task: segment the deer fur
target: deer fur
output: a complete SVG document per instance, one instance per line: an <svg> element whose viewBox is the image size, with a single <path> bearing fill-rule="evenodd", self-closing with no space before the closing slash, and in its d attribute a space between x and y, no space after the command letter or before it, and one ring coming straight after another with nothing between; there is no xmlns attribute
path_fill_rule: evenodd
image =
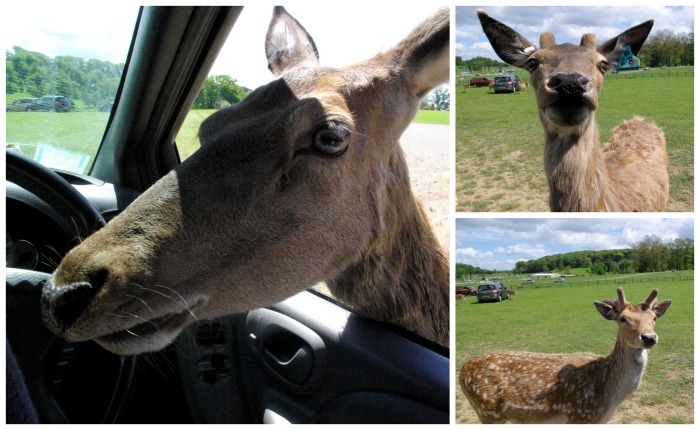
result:
<svg viewBox="0 0 700 430"><path fill-rule="evenodd" d="M343 68L321 67L313 38L283 7L274 10L265 45L270 69L277 79L249 94L241 103L218 111L200 125L201 149L145 192L122 213L67 254L43 290L42 305L45 323L53 332L73 342L92 339L117 354L135 354L164 348L191 321L243 312L278 302L324 280L333 294L363 316L398 325L447 347L449 336L449 273L446 258L410 188L409 173L398 139L414 117L421 99L433 88L449 79L449 10L440 9L393 48L366 61Z"/></svg>
<svg viewBox="0 0 700 430"><path fill-rule="evenodd" d="M584 34L579 46L571 44L556 44L554 34L547 32L541 34L539 49L510 27L488 16L485 11L479 9L477 13L484 31L499 57L509 64L529 71L545 136L544 165L550 192L549 203L551 211L612 211L643 212L664 211L669 195L668 163L665 138L662 130L649 120L637 117L623 123L613 130L608 143L601 151L595 117L605 72L615 66L625 44L629 44L636 55L654 25L651 20L630 29L598 46L594 34Z"/></svg>
<svg viewBox="0 0 700 430"><path fill-rule="evenodd" d="M646 300L637 305L627 302L622 288L617 288L618 299L607 299L602 302L593 302L597 310L605 319L618 322L617 340L611 353L605 357L589 353L561 354L541 354L526 352L497 352L472 359L461 368L459 382L463 391L482 423L503 423L507 421L515 423L605 423L609 421L618 405L637 389L644 374L648 358L648 350L658 343L658 337L654 331L655 321L666 313L671 305L671 300L654 303L659 291L655 288Z"/></svg>

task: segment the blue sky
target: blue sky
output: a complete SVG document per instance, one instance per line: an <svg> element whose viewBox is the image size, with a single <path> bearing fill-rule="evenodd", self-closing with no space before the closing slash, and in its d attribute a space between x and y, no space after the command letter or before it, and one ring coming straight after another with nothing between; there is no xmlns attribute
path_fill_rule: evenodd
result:
<svg viewBox="0 0 700 430"><path fill-rule="evenodd" d="M647 235L655 234L665 240L672 240L678 238L694 238L693 218L553 218L549 219L533 218L508 219L504 218L489 219L481 218L475 219L457 218L456 223L455 241L456 245L455 259L457 263L463 263L486 269L511 270L517 261L535 259L548 255L584 250L596 250L629 248L631 243L640 241Z"/></svg>
<svg viewBox="0 0 700 430"><path fill-rule="evenodd" d="M632 26L651 19L655 21L651 35L661 29L669 29L676 33L687 33L694 32L694 11L692 6L675 7L650 5L648 6L599 6L583 7L561 6L468 6L456 8L455 29L456 36L455 55L460 56L465 60L478 56L498 59L486 38L476 16L476 10L483 7L491 17L503 22L517 31L535 45L539 45L539 35L544 31L553 32L558 43L579 43L583 33L596 33L599 44Z"/></svg>

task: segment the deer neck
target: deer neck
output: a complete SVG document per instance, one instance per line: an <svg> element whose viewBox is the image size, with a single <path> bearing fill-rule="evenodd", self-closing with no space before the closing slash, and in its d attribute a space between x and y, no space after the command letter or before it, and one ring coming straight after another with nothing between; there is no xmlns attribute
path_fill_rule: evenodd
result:
<svg viewBox="0 0 700 430"><path fill-rule="evenodd" d="M560 128L548 127L542 118L545 134L545 148L544 153L545 167L550 193L550 210L555 211L583 211L588 212L613 210L604 197L608 189L608 177L602 152L599 146L598 129L593 112L590 119L586 124L579 127Z"/></svg>
<svg viewBox="0 0 700 430"><path fill-rule="evenodd" d="M641 348L633 348L627 345L618 335L617 341L613 350L608 356L603 359L604 365L602 371L598 373L604 391L603 396L607 401L608 408L606 412L607 418L604 422L610 419L618 404L624 400L639 387L645 371L648 359L648 350Z"/></svg>
<svg viewBox="0 0 700 430"><path fill-rule="evenodd" d="M445 346L449 343L449 272L446 258L436 239L420 204L416 201L410 188L410 182L402 153L398 150L391 162L399 165L389 169L390 174L375 179L386 184L374 193L377 209L378 227L376 236L354 262L333 280L328 281L329 288L334 295L353 307L354 311L361 315L400 326Z"/></svg>

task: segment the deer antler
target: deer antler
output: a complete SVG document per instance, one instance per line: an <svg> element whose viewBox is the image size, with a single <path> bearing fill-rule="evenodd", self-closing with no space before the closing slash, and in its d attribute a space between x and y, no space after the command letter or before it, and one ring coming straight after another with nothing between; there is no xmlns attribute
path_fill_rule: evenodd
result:
<svg viewBox="0 0 700 430"><path fill-rule="evenodd" d="M619 306L622 308L627 303L624 292L622 287L618 287L617 289L618 299Z"/></svg>
<svg viewBox="0 0 700 430"><path fill-rule="evenodd" d="M658 295L658 289L654 288L648 297L644 302L644 304L648 305L650 308L653 304L653 303Z"/></svg>

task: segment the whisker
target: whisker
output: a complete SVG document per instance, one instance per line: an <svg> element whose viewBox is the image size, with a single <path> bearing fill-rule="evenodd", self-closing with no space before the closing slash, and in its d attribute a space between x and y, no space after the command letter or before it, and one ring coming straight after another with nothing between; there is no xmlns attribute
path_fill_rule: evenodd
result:
<svg viewBox="0 0 700 430"><path fill-rule="evenodd" d="M140 298L136 296L132 295L126 295L126 297L131 297L140 301L141 302L148 308L151 313L154 313L152 309L147 303L147 302Z"/></svg>
<svg viewBox="0 0 700 430"><path fill-rule="evenodd" d="M188 306L186 302L178 293L171 289L167 287L160 285L156 285L162 288L165 288L173 292L178 295L183 302L178 301L168 295L156 290L151 288L145 287L136 283L130 283L133 285L160 295L178 304L184 308L188 312L198 321L198 319Z"/></svg>
<svg viewBox="0 0 700 430"><path fill-rule="evenodd" d="M191 311L186 301L178 292L173 289L166 286L155 284L154 285L154 286L164 288L170 291L171 291L178 296L181 300L183 305L194 318L198 321L198 319L195 314Z"/></svg>

